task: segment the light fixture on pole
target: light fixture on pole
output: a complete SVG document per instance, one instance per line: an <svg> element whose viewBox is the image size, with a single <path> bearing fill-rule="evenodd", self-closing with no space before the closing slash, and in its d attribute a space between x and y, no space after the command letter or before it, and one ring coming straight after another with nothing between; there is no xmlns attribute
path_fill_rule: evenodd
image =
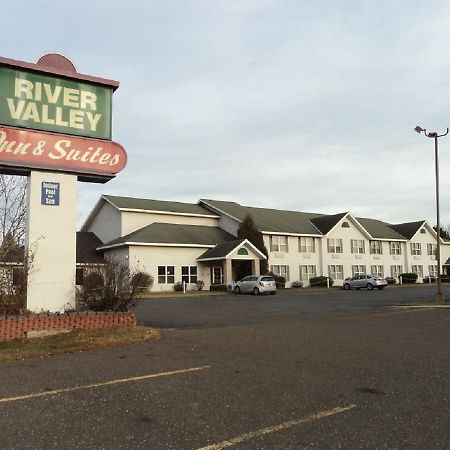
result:
<svg viewBox="0 0 450 450"><path fill-rule="evenodd" d="M425 136L434 139L435 147L435 171L436 193L436 215L437 219L436 232L436 243L437 241L436 253L438 276L437 285L438 283L437 291L435 299L437 303L444 303L445 299L441 287L441 261L440 242L441 238L440 233L441 230L440 225L439 193L439 170L438 147L438 138L445 136L449 133L449 128L447 128L445 133L440 135L436 132L427 132L427 130L419 126L415 126L415 131L420 134L420 133L424 132Z"/></svg>

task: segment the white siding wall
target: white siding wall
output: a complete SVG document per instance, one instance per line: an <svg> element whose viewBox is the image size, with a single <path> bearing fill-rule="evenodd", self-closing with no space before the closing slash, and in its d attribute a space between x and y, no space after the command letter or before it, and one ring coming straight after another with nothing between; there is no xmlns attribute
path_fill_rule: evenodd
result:
<svg viewBox="0 0 450 450"><path fill-rule="evenodd" d="M182 216L169 213L159 214L151 213L129 212L121 212L122 216L122 222L121 235L123 236L155 222L164 223L197 225L208 226L218 226L219 220L220 219L194 216Z"/></svg>
<svg viewBox="0 0 450 450"><path fill-rule="evenodd" d="M100 240L104 243L108 242L121 236L121 216L119 211L108 203L103 201L103 205L98 212L88 227L85 231L94 232Z"/></svg>
<svg viewBox="0 0 450 450"><path fill-rule="evenodd" d="M321 273L321 256L320 251L321 247L320 242L320 238L315 238L315 253L301 253L299 250L299 237L295 236L287 236L288 242L288 252L273 252L270 248L270 235L263 235L264 242L269 254L269 267L275 265L285 265L289 267L289 279L286 284L286 287L290 287L293 281L300 281L300 265L311 265L315 266L316 274L318 277Z"/></svg>
<svg viewBox="0 0 450 450"><path fill-rule="evenodd" d="M206 248L166 247L131 246L130 249L129 259L131 268L145 271L154 277L154 283L152 291L173 291L173 284L158 284L158 266L174 266L175 270L175 282L181 282L181 266L197 266L198 279L204 281L205 285L204 289L207 290L210 286L210 268L200 264L195 260L208 249ZM195 284L188 285L188 289L196 289Z"/></svg>

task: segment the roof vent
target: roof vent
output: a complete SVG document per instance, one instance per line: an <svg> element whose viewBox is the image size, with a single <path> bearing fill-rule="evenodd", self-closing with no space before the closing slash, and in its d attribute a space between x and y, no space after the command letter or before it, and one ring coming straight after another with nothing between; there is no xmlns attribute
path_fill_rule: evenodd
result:
<svg viewBox="0 0 450 450"><path fill-rule="evenodd" d="M344 221L342 224L342 227L345 228L350 228L350 226L348 222Z"/></svg>
<svg viewBox="0 0 450 450"><path fill-rule="evenodd" d="M420 231L421 234L425 234L426 232L426 231L423 227Z"/></svg>

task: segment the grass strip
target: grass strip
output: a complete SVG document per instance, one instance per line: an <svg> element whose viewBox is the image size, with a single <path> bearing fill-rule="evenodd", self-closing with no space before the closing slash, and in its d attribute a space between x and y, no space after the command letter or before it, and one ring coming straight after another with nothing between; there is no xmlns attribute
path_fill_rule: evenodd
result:
<svg viewBox="0 0 450 450"><path fill-rule="evenodd" d="M160 338L160 334L159 330L150 328L137 326L138 327L117 327L92 330L77 330L66 333L49 336L30 339L23 339L5 342L0 342L0 362L14 361L35 358L46 358L54 355L70 353L136 344L148 340L156 340Z"/></svg>

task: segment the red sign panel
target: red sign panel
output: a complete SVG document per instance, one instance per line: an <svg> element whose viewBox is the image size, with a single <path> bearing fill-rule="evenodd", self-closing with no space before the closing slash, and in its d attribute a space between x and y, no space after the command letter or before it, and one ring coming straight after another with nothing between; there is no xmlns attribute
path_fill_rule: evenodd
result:
<svg viewBox="0 0 450 450"><path fill-rule="evenodd" d="M119 144L111 141L107 141L27 130L10 127L0 126L0 165L33 169L44 169L58 171L72 172L78 174L93 174L108 177L112 177L125 167L127 158L124 148Z"/></svg>

